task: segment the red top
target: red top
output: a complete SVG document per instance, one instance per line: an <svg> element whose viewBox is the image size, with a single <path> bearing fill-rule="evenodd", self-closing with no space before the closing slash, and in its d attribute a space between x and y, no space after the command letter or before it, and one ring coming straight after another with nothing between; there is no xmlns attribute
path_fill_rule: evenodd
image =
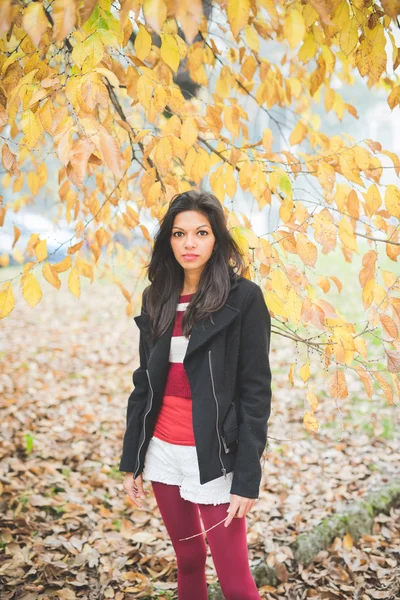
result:
<svg viewBox="0 0 400 600"><path fill-rule="evenodd" d="M166 384L164 390L163 402L158 417L153 435L158 438L173 444L194 446L195 442L192 421L192 402L190 386L184 367L183 362L189 340L183 336L181 325L183 315L190 301L194 294L180 295L176 311L176 316L172 333L169 360L169 369Z"/></svg>

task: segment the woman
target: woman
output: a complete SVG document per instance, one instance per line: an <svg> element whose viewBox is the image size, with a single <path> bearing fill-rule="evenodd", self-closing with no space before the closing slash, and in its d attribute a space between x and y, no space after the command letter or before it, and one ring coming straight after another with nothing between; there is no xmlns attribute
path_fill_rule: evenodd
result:
<svg viewBox="0 0 400 600"><path fill-rule="evenodd" d="M201 526L201 516L223 594L227 600L251 600L260 598L249 565L245 517L258 498L261 475L260 459L266 444L271 398L271 375L268 357L271 327L270 316L260 286L240 275L244 270L243 259L227 228L223 208L214 194L190 191L175 196L162 220L155 240L148 272L149 285L143 293L141 314L134 318L140 330L139 349L140 365L133 373L134 389L129 397L120 471L126 471L123 486L133 502L140 507L140 499L150 492L143 490L143 479L151 482L158 507L176 553L178 572L178 592L180 600L207 600L205 571L207 549Z"/></svg>

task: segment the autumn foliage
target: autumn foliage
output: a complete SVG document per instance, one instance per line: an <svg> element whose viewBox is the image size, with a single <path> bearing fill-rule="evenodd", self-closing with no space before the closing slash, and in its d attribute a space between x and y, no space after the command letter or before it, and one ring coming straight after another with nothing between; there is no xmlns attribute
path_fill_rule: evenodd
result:
<svg viewBox="0 0 400 600"><path fill-rule="evenodd" d="M34 234L19 262L24 263L20 283L23 298L33 307L40 301L43 292L34 271L40 268L49 285L60 288L59 273L67 271L69 290L79 298L81 276L94 280L104 249L116 250L119 262L135 254L138 266L147 260L147 253L124 247L114 238L117 232L129 233L139 229L150 245L152 237L141 219L141 210L148 209L155 220L162 216L172 195L194 186L207 185L225 205L229 227L246 254L248 276L262 284L277 333L284 331L317 352L328 371L327 392L335 399L347 398L346 369L356 370L370 398L376 382L391 404L399 388L400 353L399 240L400 192L396 182L400 172L400 157L372 139L357 142L348 135L328 137L314 108L318 105L341 121L346 113L357 119L357 107L346 102L333 84L334 77L348 87L361 75L366 86L384 89L390 109L398 111L400 88L396 74L400 59L394 31L398 26L399 3L394 0L318 0L291 2L264 0L217 0L206 10L200 0L120 0L120 4L105 0L48 0L32 1L0 0L0 130L4 188L12 189L11 201L1 203L0 226L7 213L33 203L41 189L54 179L58 188L59 216L75 223L76 242L68 248L68 257L58 264L48 261L46 242ZM349 293L338 278L320 273L315 287L307 275L314 270L317 257L340 248L347 262L359 251L359 239L369 240L356 286L365 312L365 326L360 328L345 319L325 297L332 285L340 292ZM290 110L292 124L285 148L278 147L270 128L261 129L256 140L248 134L253 114L246 109L250 102L275 119L273 108ZM279 228L257 237L246 215L234 211L235 194L249 192L261 211L267 204L279 211ZM383 335L388 372L374 369L368 361L368 333L378 328ZM8 316L15 306L13 282L5 281L0 291L0 319ZM308 389L305 423L310 430L317 430L317 397ZM307 205L298 191L305 179L315 185L314 205ZM125 298L128 316L137 309L136 299L121 281L115 280ZM385 248L394 270L378 270L378 245ZM299 370L305 385L310 377L309 360ZM48 159L57 159L58 172L49 172ZM0 256L0 265L7 266L8 256ZM290 260L292 255L301 260L302 268ZM294 364L290 365L289 380L293 384ZM83 253L84 241L90 252Z"/></svg>

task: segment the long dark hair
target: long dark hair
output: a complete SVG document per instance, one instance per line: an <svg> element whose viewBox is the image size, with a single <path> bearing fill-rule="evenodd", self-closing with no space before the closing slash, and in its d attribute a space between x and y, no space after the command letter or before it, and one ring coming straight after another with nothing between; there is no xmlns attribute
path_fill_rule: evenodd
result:
<svg viewBox="0 0 400 600"><path fill-rule="evenodd" d="M177 214L183 211L196 211L205 215L209 220L215 239L214 250L202 272L197 290L185 311L182 321L182 333L188 338L195 321L209 316L224 305L229 294L231 278L243 275L246 267L241 251L228 230L223 208L217 197L211 193L191 190L175 195L172 199L166 212L159 224L159 229L154 239L154 243L150 262L146 266L148 279L151 282L144 291L144 298L150 321L153 338L157 338L167 330L176 315L176 307L184 284L184 270L175 258L170 242L174 220Z"/></svg>

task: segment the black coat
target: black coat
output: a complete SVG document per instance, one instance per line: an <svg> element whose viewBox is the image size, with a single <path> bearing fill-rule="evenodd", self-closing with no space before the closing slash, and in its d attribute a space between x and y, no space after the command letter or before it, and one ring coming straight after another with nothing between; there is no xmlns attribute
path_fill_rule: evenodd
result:
<svg viewBox="0 0 400 600"><path fill-rule="evenodd" d="M271 374L269 360L271 321L261 288L255 283L243 277L232 277L229 297L224 306L212 314L214 325L209 318L197 322L193 327L183 364L188 377L192 394L193 427L200 475L200 483L204 484L234 470L230 493L249 498L258 498L261 475L260 459L266 445L267 433L271 402ZM169 363L169 354L173 323L153 344L149 324L149 317L143 300L141 314L133 318L140 330L139 348L140 365L133 373L134 388L128 400L126 427L119 470L133 473L134 479L143 471L144 459L162 402Z"/></svg>

